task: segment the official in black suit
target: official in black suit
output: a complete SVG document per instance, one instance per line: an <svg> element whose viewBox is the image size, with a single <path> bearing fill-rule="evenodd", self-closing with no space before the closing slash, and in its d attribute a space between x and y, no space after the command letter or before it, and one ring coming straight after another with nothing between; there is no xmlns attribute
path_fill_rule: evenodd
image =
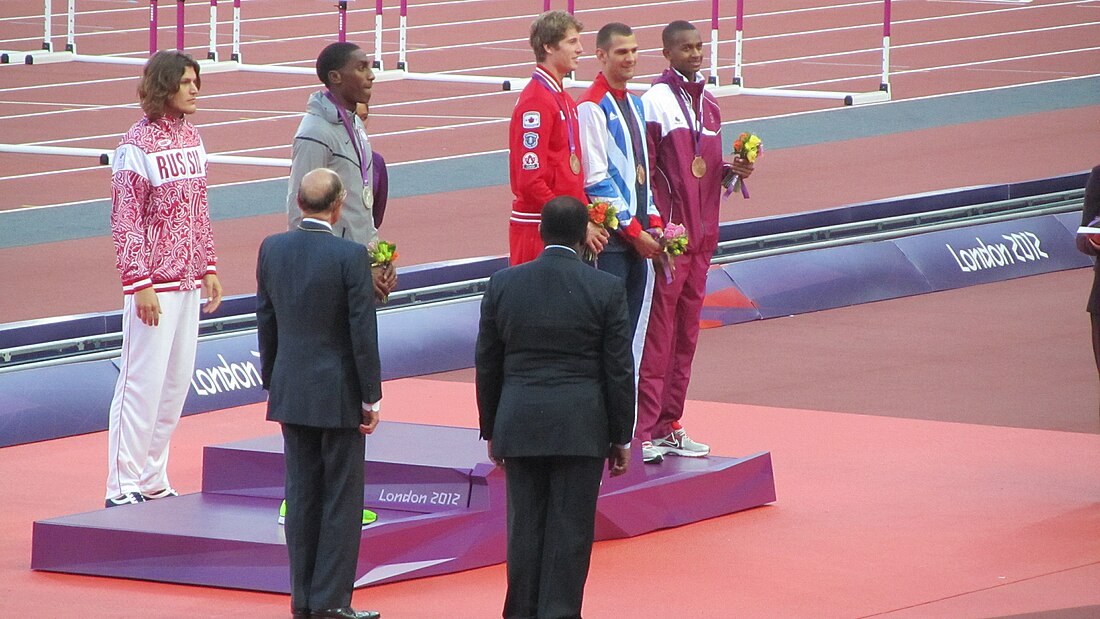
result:
<svg viewBox="0 0 1100 619"><path fill-rule="evenodd" d="M476 383L481 437L489 441L489 457L505 470L507 493L507 555L508 589L503 612L504 618L556 619L579 618L594 536L596 504L605 458L612 477L626 472L629 461L629 442L633 432L635 402L630 328L623 280L585 265L577 254L584 248L588 219L586 207L573 197L557 197L543 206L540 233L546 247L537 260L494 273L483 298L476 350Z"/></svg>
<svg viewBox="0 0 1100 619"><path fill-rule="evenodd" d="M286 467L285 495L287 502L285 529L291 572L291 604L293 617L374 619L380 615L372 611L357 612L350 607L360 543L364 476L365 435L373 432L378 422L381 387L374 294L368 254L365 246L332 235L332 223L338 220L345 193L338 175L321 167L304 176L297 197L304 218L295 230L267 237L260 247L257 269L257 317L263 388L269 390L268 419L282 424Z"/></svg>
<svg viewBox="0 0 1100 619"><path fill-rule="evenodd" d="M1090 315L1093 351L1098 373L1100 375L1100 259L1094 265L1094 277L1087 305L1087 310ZM1096 166L1092 170L1086 183L1081 226L1095 226L1100 216L1100 166ZM1100 256L1100 240L1094 235L1087 235L1077 234L1076 239L1077 246L1080 251L1094 257Z"/></svg>

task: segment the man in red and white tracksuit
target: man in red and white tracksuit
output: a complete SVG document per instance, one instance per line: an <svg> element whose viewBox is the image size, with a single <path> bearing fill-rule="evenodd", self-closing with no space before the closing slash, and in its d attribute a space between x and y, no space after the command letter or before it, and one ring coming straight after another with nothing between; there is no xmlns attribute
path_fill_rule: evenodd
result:
<svg viewBox="0 0 1100 619"><path fill-rule="evenodd" d="M179 420L190 385L197 345L200 286L209 298L205 311L213 312L221 299L207 198L207 156L196 128L183 117L193 112L200 84L198 63L184 53L158 52L146 63L139 91L146 117L131 127L116 149L113 162L111 227L124 296L123 341L119 375L109 414L106 507L130 504L177 495L167 476L169 440Z"/></svg>
<svg viewBox="0 0 1100 619"><path fill-rule="evenodd" d="M549 11L541 15L532 23L530 41L538 63L531 80L522 91L512 114L509 132L509 166L511 187L514 197L509 225L510 265L515 265L535 259L542 251L544 246L538 231L541 210L545 203L556 197L571 196L587 204L582 163L581 141L576 104L563 88L562 79L574 70L583 48L579 36L581 25L573 16L563 11ZM599 253L607 242L608 234L603 228L590 224L587 245L595 253Z"/></svg>
<svg viewBox="0 0 1100 619"><path fill-rule="evenodd" d="M654 201L665 222L685 225L688 238L686 253L677 257L671 282L657 276L639 374L638 423L635 434L641 441L652 441L652 448L663 455L699 457L709 454L709 446L692 440L680 425L699 333L701 311L706 291L707 272L718 241L721 182L728 168L745 178L752 172L752 164L736 159L731 163L723 162L720 109L714 97L705 90L705 81L699 72L703 58L701 38L696 28L686 21L674 21L662 32L663 52L670 65L642 97L647 123Z"/></svg>

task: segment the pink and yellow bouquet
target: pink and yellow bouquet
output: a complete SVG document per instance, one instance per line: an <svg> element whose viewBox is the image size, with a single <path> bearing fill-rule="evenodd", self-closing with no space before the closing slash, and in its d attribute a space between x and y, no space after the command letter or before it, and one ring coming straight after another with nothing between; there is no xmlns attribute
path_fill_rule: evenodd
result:
<svg viewBox="0 0 1100 619"><path fill-rule="evenodd" d="M685 253L689 242L685 227L681 224L668 223L657 239L665 252L656 260L666 278L666 283L671 283L673 279L674 268L674 258Z"/></svg>

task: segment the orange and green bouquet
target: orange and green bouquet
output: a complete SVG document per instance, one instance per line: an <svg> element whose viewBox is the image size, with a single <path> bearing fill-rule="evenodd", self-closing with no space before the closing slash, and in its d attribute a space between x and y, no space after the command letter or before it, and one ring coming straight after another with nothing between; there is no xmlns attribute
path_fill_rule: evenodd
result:
<svg viewBox="0 0 1100 619"><path fill-rule="evenodd" d="M605 228L611 231L617 230L619 226L616 207L609 203L604 201L596 200L588 205L589 220L597 225Z"/></svg>
<svg viewBox="0 0 1100 619"><path fill-rule="evenodd" d="M748 132L742 132L735 141L731 153L736 156L753 164L762 151L762 140L755 134ZM738 175L731 173L723 180L723 186L726 187L725 198L735 191L740 190L744 198L750 198L749 193L743 179Z"/></svg>
<svg viewBox="0 0 1100 619"><path fill-rule="evenodd" d="M617 214L617 208L608 202L600 200L595 200L587 205L589 218L589 221L598 226L605 228L610 231L614 231L618 229L620 224ZM596 264L598 257L589 250L585 250L584 260Z"/></svg>
<svg viewBox="0 0 1100 619"><path fill-rule="evenodd" d="M372 266L384 266L392 264L397 260L398 256L396 244L386 241L380 240L368 245L368 249Z"/></svg>
<svg viewBox="0 0 1100 619"><path fill-rule="evenodd" d="M673 279L674 267L674 258L685 253L689 242L685 227L681 224L668 223L662 231L658 240L665 252L656 259L666 279L666 283L671 283Z"/></svg>

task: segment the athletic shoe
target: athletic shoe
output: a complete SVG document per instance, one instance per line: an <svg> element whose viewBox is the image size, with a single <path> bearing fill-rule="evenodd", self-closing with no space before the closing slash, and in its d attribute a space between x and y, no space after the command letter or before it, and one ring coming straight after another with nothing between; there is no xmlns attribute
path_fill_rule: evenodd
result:
<svg viewBox="0 0 1100 619"><path fill-rule="evenodd" d="M377 520L377 514L370 510L364 509L362 513L362 526L366 526L373 523ZM277 521L279 525L285 525L286 509L286 502L284 499L280 505L279 514Z"/></svg>
<svg viewBox="0 0 1100 619"><path fill-rule="evenodd" d="M652 464L659 464L663 459L663 453L655 447L651 441L642 441L641 451L643 463Z"/></svg>
<svg viewBox="0 0 1100 619"><path fill-rule="evenodd" d="M172 497L177 497L180 495L171 486L160 491L148 494L142 493L142 496L145 501L148 501Z"/></svg>
<svg viewBox="0 0 1100 619"><path fill-rule="evenodd" d="M674 455L688 457L702 457L709 454L710 448L708 445L696 442L686 435L686 431L681 428L674 429L672 433L665 437L653 441L654 448L659 451L664 455Z"/></svg>
<svg viewBox="0 0 1100 619"><path fill-rule="evenodd" d="M105 500L105 507L107 508L125 505L142 503L146 501L146 499L140 492L129 492L117 497Z"/></svg>
<svg viewBox="0 0 1100 619"><path fill-rule="evenodd" d="M370 510L364 508L362 516L362 526L366 526L373 523L377 521L377 514Z"/></svg>

